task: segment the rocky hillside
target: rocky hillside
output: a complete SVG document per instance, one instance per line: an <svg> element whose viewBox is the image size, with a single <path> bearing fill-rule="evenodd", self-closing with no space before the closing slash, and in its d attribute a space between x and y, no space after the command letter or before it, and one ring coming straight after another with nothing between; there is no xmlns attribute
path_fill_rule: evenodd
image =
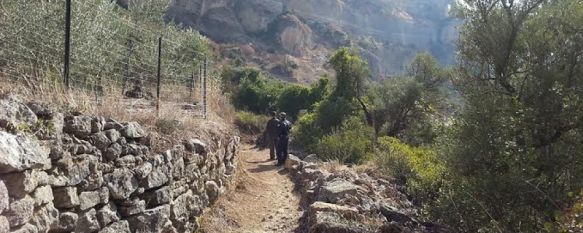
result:
<svg viewBox="0 0 583 233"><path fill-rule="evenodd" d="M197 221L203 210L215 201L235 175L235 158L238 152L239 140L237 136L216 134L211 137L186 140L162 153L152 152L149 133L136 122L118 122L112 119L69 113L64 114L44 105L32 102L25 104L11 97L0 100L0 232L90 232L111 233L134 232L193 232L198 228Z"/></svg>
<svg viewBox="0 0 583 233"><path fill-rule="evenodd" d="M400 72L405 64L419 51L429 51L444 64L452 62L453 56L456 21L449 17L448 12L453 0L277 0L174 0L167 13L168 19L199 30L206 35L217 42L228 45L223 47L222 52L225 57L254 64L281 77L299 81L310 81L315 76L328 72L322 68L330 51L342 46L358 46L371 65L377 78Z"/></svg>

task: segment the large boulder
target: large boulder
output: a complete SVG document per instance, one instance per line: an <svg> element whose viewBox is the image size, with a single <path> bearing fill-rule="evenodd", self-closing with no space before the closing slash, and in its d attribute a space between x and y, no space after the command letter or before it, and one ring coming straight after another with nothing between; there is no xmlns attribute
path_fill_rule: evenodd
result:
<svg viewBox="0 0 583 233"><path fill-rule="evenodd" d="M49 203L40 208L41 209L36 210L32 218L29 223L33 225L37 228L38 232L49 232L53 227L57 225L59 217L59 211L50 203Z"/></svg>
<svg viewBox="0 0 583 233"><path fill-rule="evenodd" d="M57 208L73 208L79 206L80 202L76 187L59 187L61 188L56 188L53 190L54 198L54 203Z"/></svg>
<svg viewBox="0 0 583 233"><path fill-rule="evenodd" d="M171 214L171 218L174 220L187 220L189 214L197 215L197 216L201 214L204 207L201 202L200 197L193 194L191 190L190 190L176 198L172 203Z"/></svg>
<svg viewBox="0 0 583 233"><path fill-rule="evenodd" d="M273 21L282 12L283 6L282 1L270 0L249 0L245 1L236 1L234 9L238 19L240 23L244 30L248 33L260 33L265 31L268 29L269 23Z"/></svg>
<svg viewBox="0 0 583 233"><path fill-rule="evenodd" d="M162 187L162 188L144 193L143 198L146 202L147 206L151 208L157 206L170 203L173 199L171 190L167 187Z"/></svg>
<svg viewBox="0 0 583 233"><path fill-rule="evenodd" d="M34 191L38 185L39 180L37 176L38 173L30 170L23 172L18 172L0 175L0 179L5 183L8 188L9 186L8 192L9 196L15 198L21 198L30 193Z"/></svg>
<svg viewBox="0 0 583 233"><path fill-rule="evenodd" d="M281 49L293 55L300 56L307 51L311 49L312 43L312 38L313 34L311 28L303 22L295 15L291 13L281 15L275 20L271 23L270 28L270 32L276 39L275 43L279 45Z"/></svg>
<svg viewBox="0 0 583 233"><path fill-rule="evenodd" d="M59 216L59 220L57 225L55 229L62 232L73 232L76 228L79 217L76 213L68 212L61 212Z"/></svg>
<svg viewBox="0 0 583 233"><path fill-rule="evenodd" d="M128 217L134 215L142 213L146 210L146 203L144 200L134 199L132 200L126 200L121 203L120 202L119 210L120 214L124 217Z"/></svg>
<svg viewBox="0 0 583 233"><path fill-rule="evenodd" d="M23 225L29 221L32 217L34 212L34 200L29 195L21 199L10 202L10 209L4 213L8 220L9 224L11 228L17 227Z"/></svg>
<svg viewBox="0 0 583 233"><path fill-rule="evenodd" d="M88 192L81 192L79 195L80 204L79 207L82 210L86 210L100 204L101 200L100 193L99 191L90 191Z"/></svg>
<svg viewBox="0 0 583 233"><path fill-rule="evenodd" d="M130 122L125 124L121 131L121 134L125 137L131 139L138 139L147 136L146 132L145 131L138 122Z"/></svg>
<svg viewBox="0 0 583 233"><path fill-rule="evenodd" d="M130 170L124 169L115 169L113 173L105 175L106 184L110 191L110 197L115 200L127 199L132 193L138 189L138 181Z"/></svg>
<svg viewBox="0 0 583 233"><path fill-rule="evenodd" d="M360 223L359 214L358 210L354 208L321 202L316 202L311 204L307 212L309 233L361 233L376 232Z"/></svg>
<svg viewBox="0 0 583 233"><path fill-rule="evenodd" d="M309 163L321 163L322 161L318 156L314 154L311 154L307 156L303 159L304 162Z"/></svg>
<svg viewBox="0 0 583 233"><path fill-rule="evenodd" d="M106 134L105 132L100 132L90 136L89 139L92 145L96 146L97 148L103 152L110 146L112 142Z"/></svg>
<svg viewBox="0 0 583 233"><path fill-rule="evenodd" d="M127 221L123 220L122 221L116 222L100 230L98 233L130 233L129 223Z"/></svg>
<svg viewBox="0 0 583 233"><path fill-rule="evenodd" d="M8 220L5 216L1 216L0 214L0 231L1 233L5 233L9 232L10 228Z"/></svg>
<svg viewBox="0 0 583 233"><path fill-rule="evenodd" d="M284 164L284 167L289 170L293 170L297 169L301 166L302 160L295 156L296 155L289 154L287 159Z"/></svg>
<svg viewBox="0 0 583 233"><path fill-rule="evenodd" d="M110 224L111 223L116 222L120 220L120 216L117 212L117 208L115 204L111 203L109 203L98 210L97 214L97 218L101 226L106 226Z"/></svg>
<svg viewBox="0 0 583 233"><path fill-rule="evenodd" d="M318 212L333 212L341 215L347 218L353 218L359 214L358 210L354 208L350 207L342 206L334 204L321 202L315 202L309 206L309 210L308 210L310 214L315 214Z"/></svg>
<svg viewBox="0 0 583 233"><path fill-rule="evenodd" d="M32 196L35 201L35 207L38 207L52 202L54 198L51 186L47 185L43 186L39 186L34 192Z"/></svg>
<svg viewBox="0 0 583 233"><path fill-rule="evenodd" d="M184 144L185 148L187 151L196 153L200 155L206 155L207 151L207 144L198 139L189 139L191 140L184 141Z"/></svg>
<svg viewBox="0 0 583 233"><path fill-rule="evenodd" d="M171 177L170 172L167 166L161 166L153 169L146 178L142 180L142 187L143 187L148 190L160 187L169 182L169 181Z"/></svg>
<svg viewBox="0 0 583 233"><path fill-rule="evenodd" d="M337 180L330 182L321 187L317 200L330 203L335 203L339 200L347 195L356 195L360 187L360 186L356 185L351 182L343 180Z"/></svg>
<svg viewBox="0 0 583 233"><path fill-rule="evenodd" d="M79 217L76 228L75 227L75 232L82 233L88 233L95 232L101 229L98 221L97 218L97 214L95 209L91 209L86 211L85 211L79 215Z"/></svg>
<svg viewBox="0 0 583 233"><path fill-rule="evenodd" d="M205 184L206 193L208 197L210 202L213 203L218 197L220 193L220 189L216 182L212 181L207 181Z"/></svg>
<svg viewBox="0 0 583 233"><path fill-rule="evenodd" d="M87 116L67 116L66 118L65 116L64 128L64 132L67 133L71 134L79 138L85 139L86 138L91 135L92 131L92 123L93 119L91 117Z"/></svg>
<svg viewBox="0 0 583 233"><path fill-rule="evenodd" d="M19 227L18 227L11 229L11 233L37 233L38 231L37 227L30 223L26 223L26 224Z"/></svg>
<svg viewBox="0 0 583 233"><path fill-rule="evenodd" d="M73 157L69 156L65 157L58 161L57 166L59 166L65 174L65 176L67 179L67 185L71 186L75 186L79 184L85 180L90 174L91 176L90 164L96 162L96 158L90 155L78 155L80 156Z"/></svg>
<svg viewBox="0 0 583 233"><path fill-rule="evenodd" d="M8 191L3 181L0 181L0 214L2 214L4 210L8 209L9 207L9 198Z"/></svg>
<svg viewBox="0 0 583 233"><path fill-rule="evenodd" d="M24 125L31 126L35 125L38 119L36 115L30 108L23 104L18 100L14 98L6 98L4 99L0 99L0 127L4 128L9 127L16 127L20 125Z"/></svg>
<svg viewBox="0 0 583 233"><path fill-rule="evenodd" d="M49 152L42 147L35 141L27 137L14 135L6 132L0 131L0 156L0 174L5 173L18 172L35 168L42 168L50 165L50 160L48 156Z"/></svg>
<svg viewBox="0 0 583 233"><path fill-rule="evenodd" d="M384 205L380 205L379 209L382 215L390 222L406 223L409 222L416 222L415 220L395 207Z"/></svg>
<svg viewBox="0 0 583 233"><path fill-rule="evenodd" d="M132 232L139 233L162 232L166 226L169 221L170 213L170 205L163 205L153 209L149 209L144 212L140 214L135 215L128 218L129 225Z"/></svg>

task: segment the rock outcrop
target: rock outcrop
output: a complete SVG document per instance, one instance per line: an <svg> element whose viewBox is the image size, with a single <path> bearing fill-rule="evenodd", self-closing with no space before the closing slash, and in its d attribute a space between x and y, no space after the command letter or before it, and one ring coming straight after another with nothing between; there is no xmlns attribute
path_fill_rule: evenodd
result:
<svg viewBox="0 0 583 233"><path fill-rule="evenodd" d="M432 232L442 233L451 232L446 227L417 220L418 210L399 189L394 182L365 173L360 173L350 169L333 169L332 172L323 168L323 163L319 162L311 154L307 160L316 162L303 161L291 154L285 166L297 183L305 210L302 220L302 232L317 233L331 233L335 232L350 233L371 233Z"/></svg>
<svg viewBox="0 0 583 233"><path fill-rule="evenodd" d="M211 139L199 138L185 141L162 153L153 153L149 145L148 132L136 122L120 123L112 119L74 114L64 116L38 104L23 104L14 99L0 101L0 122L5 122L0 128L0 232L149 232L194 232L197 228L197 217L223 192L234 176L235 158L238 152L239 139L235 136L225 135ZM18 129L25 126L31 128L24 133ZM30 132L42 132L35 136ZM37 119L44 119L36 124Z"/></svg>
<svg viewBox="0 0 583 233"><path fill-rule="evenodd" d="M340 46L358 47L371 66L376 77L399 73L417 52L427 51L436 56L441 63L448 64L454 61L454 42L457 37L455 28L460 22L449 16L449 9L456 2L452 0L276 0L173 0L167 12L167 18L196 29L213 40L220 43L245 45L252 44L257 56L245 57L246 61L262 67L267 63L274 63L282 57L292 55L300 60L300 70L312 70L316 72L317 67L323 67L326 61L325 57ZM271 70L273 74L282 76L267 66L265 70ZM310 74L299 73L294 76Z"/></svg>

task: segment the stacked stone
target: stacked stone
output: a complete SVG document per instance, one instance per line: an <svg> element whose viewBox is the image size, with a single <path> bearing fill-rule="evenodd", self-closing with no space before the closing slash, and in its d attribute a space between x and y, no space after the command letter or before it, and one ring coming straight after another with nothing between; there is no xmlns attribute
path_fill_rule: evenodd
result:
<svg viewBox="0 0 583 233"><path fill-rule="evenodd" d="M206 143L198 139L188 140L162 153L151 153L148 133L136 122L122 123L109 119L79 115L63 116L37 104L25 105L13 100L0 100L0 112L9 112L13 114L0 114L0 193L0 232L191 232L197 229L197 218L205 208L215 201L231 180L235 171L235 162L239 141L238 137L227 137ZM36 137L9 131L19 125L37 125L42 119L43 129L35 129ZM20 116L28 116L35 121L25 120Z"/></svg>
<svg viewBox="0 0 583 233"><path fill-rule="evenodd" d="M329 172L322 168L322 163L315 155L311 155L301 160L291 154L285 165L298 185L302 195L302 203L308 208L304 213L303 231L311 233L330 233L334 232L357 233L377 232L386 233L409 232L450 232L447 228L436 224L417 221L417 209L400 190L402 189L389 180L372 176L366 173L359 173L349 169L339 169L333 172Z"/></svg>

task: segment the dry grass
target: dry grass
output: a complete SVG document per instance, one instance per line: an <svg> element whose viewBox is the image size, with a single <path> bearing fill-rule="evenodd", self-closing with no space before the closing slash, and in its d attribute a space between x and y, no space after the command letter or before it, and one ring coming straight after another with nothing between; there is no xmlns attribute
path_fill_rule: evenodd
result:
<svg viewBox="0 0 583 233"><path fill-rule="evenodd" d="M156 100L136 99L124 98L120 87L113 85L103 86L103 95L96 95L94 91L75 88L65 91L62 84L58 82L41 81L35 82L16 82L0 75L0 97L11 95L16 95L25 101L32 101L46 103L64 112L75 112L115 119L122 122L133 121L138 122L152 132L152 146L155 151L171 147L186 138L196 137L218 139L235 131L232 126L235 113L233 108L225 97L220 94L220 88L215 82L208 82L208 119L202 119L200 110L183 110L183 104L194 104L199 102L194 98L201 99L200 92L196 92L192 96L189 88L177 86L165 86L163 90L159 113L156 112ZM173 124L159 124L162 122L173 122ZM175 127L175 129L166 129L160 127Z"/></svg>

